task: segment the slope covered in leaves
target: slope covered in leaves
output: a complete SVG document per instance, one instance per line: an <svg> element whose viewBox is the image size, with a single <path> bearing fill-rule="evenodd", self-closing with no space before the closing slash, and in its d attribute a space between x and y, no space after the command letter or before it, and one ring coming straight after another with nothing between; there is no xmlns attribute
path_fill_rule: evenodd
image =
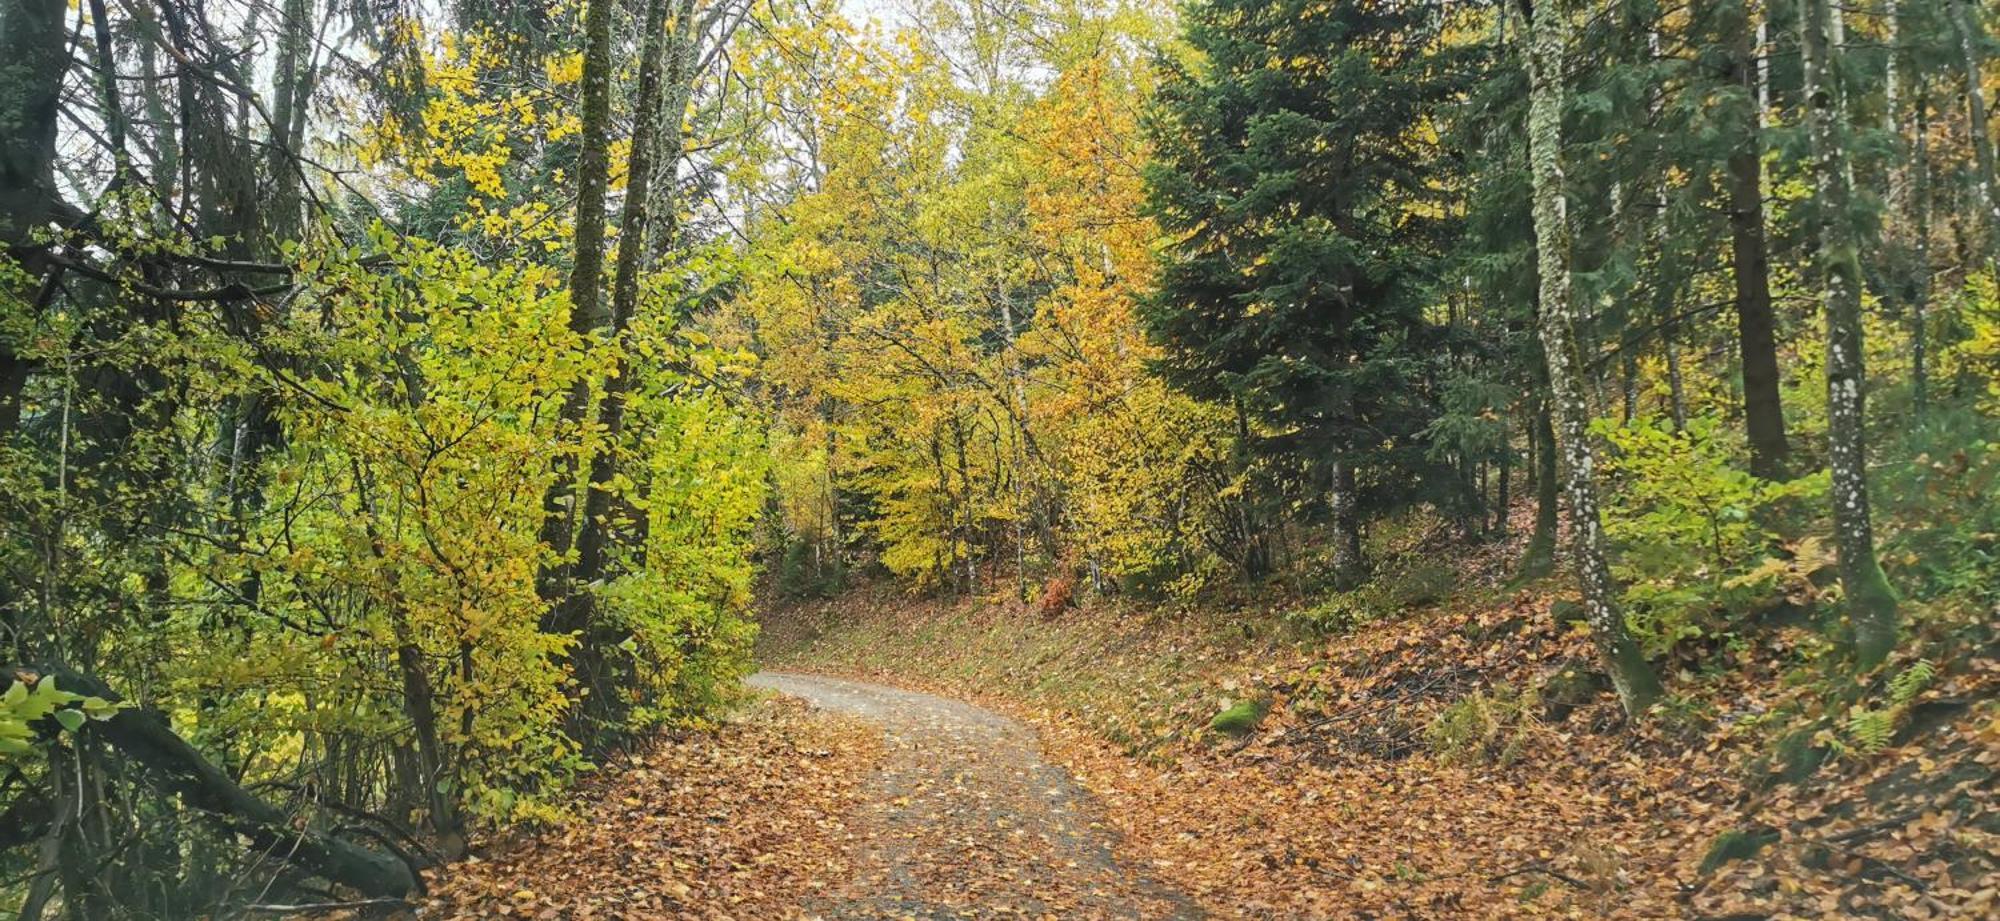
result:
<svg viewBox="0 0 2000 921"><path fill-rule="evenodd" d="M420 917L446 919L748 919L806 917L799 904L850 876L854 832L848 825L882 749L877 730L818 712L797 701L778 699L714 730L664 736L652 747L609 764L602 779L581 794L583 815L552 832L524 835L440 873Z"/></svg>
<svg viewBox="0 0 2000 921"><path fill-rule="evenodd" d="M1588 646L1547 584L1508 590L1477 560L1474 576L1453 595L1411 616L1323 639L1300 636L1280 614L1238 612L1232 617L1104 608L1047 616L992 600L931 604L863 594L767 615L766 661L860 675L982 699L1034 721L1050 753L1099 798L1130 853L1220 917L1975 917L1994 910L1996 875L1995 767L2000 767L2000 662L1965 637L1991 636L1986 625L1930 622L1910 651L1862 683L1843 687L1814 668L1810 628L1773 622L1735 648L1718 650L1677 677L1674 694L1638 729L1625 727Z"/></svg>

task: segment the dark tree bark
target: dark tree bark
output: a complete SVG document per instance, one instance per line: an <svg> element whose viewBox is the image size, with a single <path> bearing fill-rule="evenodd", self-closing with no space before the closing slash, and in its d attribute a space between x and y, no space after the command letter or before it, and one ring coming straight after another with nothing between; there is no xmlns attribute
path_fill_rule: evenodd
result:
<svg viewBox="0 0 2000 921"><path fill-rule="evenodd" d="M1747 28L1739 28L1729 37L1730 78L1742 86L1747 98L1733 127L1737 142L1726 160L1728 211L1731 234L1732 272L1746 431L1751 450L1751 472L1767 480L1784 478L1789 451L1782 405L1766 231L1764 223L1761 124L1756 56Z"/></svg>
<svg viewBox="0 0 2000 921"><path fill-rule="evenodd" d="M1531 418L1528 432L1534 461L1533 475L1536 500L1535 518L1516 578L1524 580L1542 577L1553 570L1559 520L1560 485L1554 431L1549 400L1538 399Z"/></svg>
<svg viewBox="0 0 2000 921"><path fill-rule="evenodd" d="M25 250L34 229L46 223L58 214L60 203L53 176L57 122L63 82L71 63L64 29L67 4L62 0L0 0L0 254L23 262L32 279L40 272L33 255ZM19 344L0 335L0 437L17 430L22 409L20 400L33 363L19 353ZM37 295L32 286L0 294L29 303Z"/></svg>

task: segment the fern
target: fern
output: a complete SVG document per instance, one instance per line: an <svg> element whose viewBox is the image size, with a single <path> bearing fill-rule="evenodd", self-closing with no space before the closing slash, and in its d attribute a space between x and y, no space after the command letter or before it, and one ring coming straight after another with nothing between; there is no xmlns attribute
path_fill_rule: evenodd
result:
<svg viewBox="0 0 2000 921"><path fill-rule="evenodd" d="M1907 706L1923 691L1929 687L1935 678L1935 667L1927 660L1919 659L1894 677L1889 684L1891 706L1899 710Z"/></svg>
<svg viewBox="0 0 2000 921"><path fill-rule="evenodd" d="M1863 755L1870 755L1878 753L1887 747L1894 734L1899 713L1897 708L1875 710L1856 707L1850 714L1845 730L1853 750Z"/></svg>
<svg viewBox="0 0 2000 921"><path fill-rule="evenodd" d="M1926 660L1919 659L1893 677L1887 687L1888 703L1877 710L1855 705L1850 711L1845 728L1846 744L1836 746L1836 752L1843 754L1873 755L1888 747L1910 706L1923 691L1930 687L1936 676L1935 667Z"/></svg>

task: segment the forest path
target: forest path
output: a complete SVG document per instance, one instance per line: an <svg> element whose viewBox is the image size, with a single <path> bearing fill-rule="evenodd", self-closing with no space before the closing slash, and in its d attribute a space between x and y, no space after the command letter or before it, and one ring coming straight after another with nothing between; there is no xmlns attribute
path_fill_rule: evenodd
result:
<svg viewBox="0 0 2000 921"><path fill-rule="evenodd" d="M844 886L806 908L831 919L1131 918L1159 919L1200 917L1184 898L1117 865L1112 832L1091 819L1092 805L1066 772L1040 758L1035 733L1016 721L961 701L856 681L801 674L761 672L747 683L804 700L821 709L875 723L883 728L885 755L858 816L863 852L855 857L857 871Z"/></svg>

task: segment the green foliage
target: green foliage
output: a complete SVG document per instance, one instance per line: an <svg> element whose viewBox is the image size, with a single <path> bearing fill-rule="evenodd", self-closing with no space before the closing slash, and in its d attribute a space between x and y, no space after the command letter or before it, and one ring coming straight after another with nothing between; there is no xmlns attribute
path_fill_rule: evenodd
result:
<svg viewBox="0 0 2000 921"><path fill-rule="evenodd" d="M1359 470L1380 463L1391 480L1432 469L1418 444L1439 412L1436 358L1446 333L1424 312L1444 230L1437 206L1444 160L1424 144L1412 142L1438 107L1461 92L1452 46L1434 44L1444 19L1417 7L1219 0L1189 7L1183 29L1198 63L1168 62L1149 132L1158 154L1146 172L1151 211L1170 235L1157 292L1143 303L1141 319L1166 352L1159 365L1168 380L1192 395L1250 412L1266 429L1252 445L1317 472L1338 457Z"/></svg>
<svg viewBox="0 0 2000 921"><path fill-rule="evenodd" d="M1938 407L1905 434L1891 456L1908 459L1883 465L1876 504L1884 519L1896 523L1883 542L1883 568L1915 599L1957 598L1989 608L2000 601L2000 423L1965 406Z"/></svg>
<svg viewBox="0 0 2000 921"><path fill-rule="evenodd" d="M1458 571L1449 565L1423 560L1404 559L1358 588L1329 594L1315 604L1286 616L1296 625L1314 634L1331 635L1349 631L1374 621L1404 617L1446 598L1458 585Z"/></svg>
<svg viewBox="0 0 2000 921"><path fill-rule="evenodd" d="M60 690L54 677L45 677L35 680L14 674L4 694L0 692L0 759L10 760L35 753L33 723L49 718L65 732L80 732L89 720L106 720L116 715L125 705Z"/></svg>
<svg viewBox="0 0 2000 921"><path fill-rule="evenodd" d="M1651 655L1665 654L1683 642L1733 630L1743 618L1781 601L1827 560L1819 542L1808 539L1788 546L1782 525L1801 508L1817 504L1828 486L1824 473L1779 483L1760 480L1739 467L1735 447L1715 418L1697 417L1678 433L1657 417L1641 417L1619 427L1603 421L1596 428L1613 446L1603 465L1613 488L1606 491L1605 530L1617 548L1617 574L1626 583L1627 618Z"/></svg>
<svg viewBox="0 0 2000 921"><path fill-rule="evenodd" d="M1876 707L1857 702L1849 708L1838 733L1824 733L1823 738L1835 754L1864 757L1876 754L1887 748L1904 721L1913 703L1936 680L1936 669L1928 660L1918 659L1894 674L1886 686L1884 698Z"/></svg>
<svg viewBox="0 0 2000 921"><path fill-rule="evenodd" d="M1445 762L1466 765L1494 764L1503 767L1511 765L1524 756L1537 733L1537 721L1541 706L1538 694L1533 689L1522 691L1500 684L1489 690L1477 690L1448 706L1435 717L1425 730L1425 737L1432 752Z"/></svg>

